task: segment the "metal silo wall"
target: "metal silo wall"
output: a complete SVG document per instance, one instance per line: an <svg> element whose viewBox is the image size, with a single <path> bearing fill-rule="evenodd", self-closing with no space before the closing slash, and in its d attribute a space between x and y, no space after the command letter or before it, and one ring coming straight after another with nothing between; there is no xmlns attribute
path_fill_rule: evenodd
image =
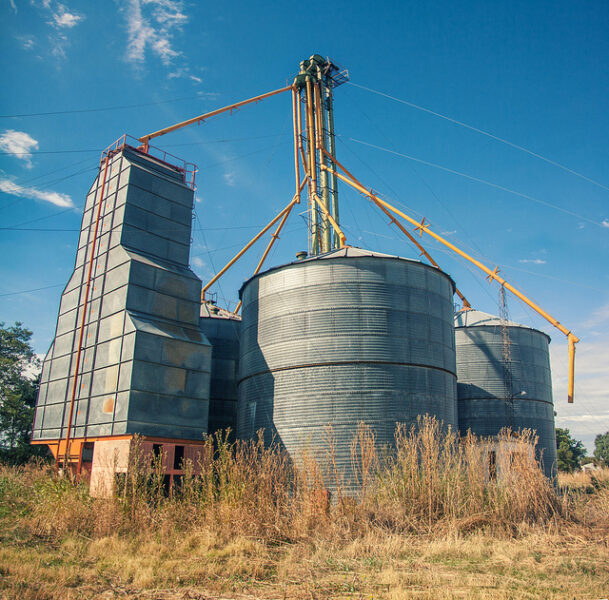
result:
<svg viewBox="0 0 609 600"><path fill-rule="evenodd" d="M258 429L264 428L266 442L273 440L282 444L296 461L305 449L313 452L322 460L327 448L326 426L331 423L336 443L337 466L346 474L346 487L352 489L350 444L361 421L373 427L379 448L394 443L395 422L414 423L418 415L427 413L456 428L456 375L453 317L453 284L449 277L437 270L417 262L394 258L359 256L309 260L272 270L250 280L242 289L243 315L241 345L238 420L238 437L253 437Z"/></svg>
<svg viewBox="0 0 609 600"><path fill-rule="evenodd" d="M237 382L239 359L239 341L241 322L235 319L217 318L209 316L200 318L200 328L212 345L211 375L210 382L210 398L208 428L208 433L212 434L219 429L231 429L230 440L235 438L236 429L237 399L238 401Z"/></svg>
<svg viewBox="0 0 609 600"><path fill-rule="evenodd" d="M92 438L130 434L152 435L174 439L200 440L208 425L208 405L211 352L210 344L198 328L200 305L201 281L189 268L190 242L194 193L185 183L179 170L128 147L110 156L105 180L101 169L86 197L74 269L62 295L54 340L45 359L32 436L35 441L66 439L71 411L71 393L75 393L71 436ZM83 315L88 280L90 284L90 295L84 319ZM74 374L78 367L78 381L74 386Z"/></svg>
<svg viewBox="0 0 609 600"><path fill-rule="evenodd" d="M535 430L539 438L537 450L547 476L553 478L556 472L556 452L554 410L552 395L548 337L541 332L525 327L508 327L511 350L511 370L513 405L513 418L504 381L503 344L500 326L456 327L459 429L463 435L469 429L478 436L496 436L503 427L510 427L514 430L529 428Z"/></svg>

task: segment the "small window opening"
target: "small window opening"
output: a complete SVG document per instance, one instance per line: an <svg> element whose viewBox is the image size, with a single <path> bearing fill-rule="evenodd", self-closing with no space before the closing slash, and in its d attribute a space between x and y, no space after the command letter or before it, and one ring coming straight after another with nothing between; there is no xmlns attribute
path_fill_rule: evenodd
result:
<svg viewBox="0 0 609 600"><path fill-rule="evenodd" d="M175 445L173 470L182 470L183 466L184 454L185 447L182 445Z"/></svg>
<svg viewBox="0 0 609 600"><path fill-rule="evenodd" d="M169 497L171 491L172 483L172 476L168 474L166 474L163 478L163 494L165 497Z"/></svg>
<svg viewBox="0 0 609 600"><path fill-rule="evenodd" d="M94 442L84 442L81 455L81 461L84 463L92 463L93 459L94 447Z"/></svg>
<svg viewBox="0 0 609 600"><path fill-rule="evenodd" d="M162 444L153 444L151 458L151 464L153 464L160 459L162 459Z"/></svg>

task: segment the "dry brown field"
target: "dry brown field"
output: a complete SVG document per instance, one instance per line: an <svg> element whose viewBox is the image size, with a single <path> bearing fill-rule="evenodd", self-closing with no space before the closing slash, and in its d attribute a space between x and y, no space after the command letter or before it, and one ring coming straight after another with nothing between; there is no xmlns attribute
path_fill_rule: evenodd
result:
<svg viewBox="0 0 609 600"><path fill-rule="evenodd" d="M501 478L489 481L481 465L484 443L442 436L434 421L425 421L420 429L398 433L398 457L388 462L375 454L372 434L363 427L352 447L353 465L364 491L357 500L341 494L340 487L329 503L323 492L325 476L339 477L314 460L307 460L297 469L279 451L264 449L261 443L239 443L236 447L210 439L200 477L187 473L180 490L167 497L162 488L162 472L135 451L131 471L110 499L90 498L86 486L56 476L51 466L33 464L18 468L0 466L0 597L29 600L93 598L234 600L257 599L504 599L528 598L597 600L609 597L609 469L596 474L561 475L556 490L526 457L503 466Z"/></svg>

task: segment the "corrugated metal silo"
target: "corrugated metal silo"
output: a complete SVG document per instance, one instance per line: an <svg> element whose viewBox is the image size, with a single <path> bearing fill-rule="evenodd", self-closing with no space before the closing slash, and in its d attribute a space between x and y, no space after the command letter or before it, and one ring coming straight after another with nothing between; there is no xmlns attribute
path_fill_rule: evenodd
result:
<svg viewBox="0 0 609 600"><path fill-rule="evenodd" d="M239 341L241 325L241 318L233 313L207 302L202 304L201 309L200 328L212 345L212 351L208 432L212 435L216 430L231 428L230 440L234 440L236 435L237 393L237 383L239 359Z"/></svg>
<svg viewBox="0 0 609 600"><path fill-rule="evenodd" d="M285 447L296 460L305 448L319 452L326 447L325 425L331 424L334 432L338 467L347 474L351 467L350 443L361 421L375 428L378 446L393 443L396 422L414 423L418 415L427 413L456 428L456 380L452 297L455 287L450 277L439 270L416 261L350 248L346 248L265 271L251 279L242 286L243 315L240 360L238 437L250 437L263 427L267 443L274 439Z"/></svg>
<svg viewBox="0 0 609 600"><path fill-rule="evenodd" d="M464 434L468 429L479 436L496 436L503 427L510 427L516 431L527 428L535 430L539 436L538 456L542 461L544 471L548 477L554 477L556 470L556 452L554 411L552 395L549 350L550 338L543 332L510 321L504 322L498 317L477 310L464 310L455 316L458 388L458 410L460 431ZM506 334L509 341L509 349L506 356ZM505 335L501 332L505 326Z"/></svg>

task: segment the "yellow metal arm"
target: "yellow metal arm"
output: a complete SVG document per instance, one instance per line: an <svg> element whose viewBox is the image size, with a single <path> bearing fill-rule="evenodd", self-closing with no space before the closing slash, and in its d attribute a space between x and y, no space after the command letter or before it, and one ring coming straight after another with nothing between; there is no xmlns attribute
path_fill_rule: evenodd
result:
<svg viewBox="0 0 609 600"><path fill-rule="evenodd" d="M263 228L253 239L248 242L244 248L233 257L226 266L222 269L202 288L201 297L201 302L205 301L205 293L237 260L243 256L252 245L257 241L278 221L287 213L291 210L294 204L298 203L298 196L295 194L290 203Z"/></svg>
<svg viewBox="0 0 609 600"><path fill-rule="evenodd" d="M544 318L560 331L567 336L569 347L569 369L568 402L573 403L574 388L575 344L580 340L573 333L535 303L508 282L498 275L499 268L492 270L476 259L472 257L444 238L430 230L424 219L420 223L366 189L359 183L329 168L324 167L343 181L371 199L377 206L382 206L414 225L421 234L424 232L473 264L486 273L490 281L496 280Z"/></svg>
<svg viewBox="0 0 609 600"><path fill-rule="evenodd" d="M199 123L219 114L236 109L248 104L260 101L267 98L293 89L292 85L280 89L257 96L216 110L190 119L141 137L138 140L147 146L150 140L182 128L195 123Z"/></svg>
<svg viewBox="0 0 609 600"><path fill-rule="evenodd" d="M271 234L271 238L267 245L267 246L252 276L254 276L259 273L266 259L276 240L279 239L279 235L289 216L294 205L300 202L300 193L305 184L306 178L300 184L295 195L296 202L292 202L287 206L288 210L284 212L283 217L282 217L276 230ZM240 299L234 311L235 314L239 313L242 303Z"/></svg>
<svg viewBox="0 0 609 600"><path fill-rule="evenodd" d="M391 223L395 224L420 251L421 255L425 256L430 263L437 268L440 269L439 264L433 259L422 245L417 241L415 237L410 234L398 220L393 217L389 211L383 206L379 204L379 208L390 218ZM455 292L462 302L464 309L471 309L471 305L469 302L459 289L455 285Z"/></svg>
<svg viewBox="0 0 609 600"><path fill-rule="evenodd" d="M346 237L341 229L329 212L327 208L316 193L313 193L313 197L316 202L320 208L322 212L326 218L331 224L338 236L340 241L340 247L343 248L346 243Z"/></svg>
<svg viewBox="0 0 609 600"><path fill-rule="evenodd" d="M404 227L399 221L397 221L385 207L381 205L377 205L390 219L391 223L395 224L420 251L423 256L425 256L430 263L437 268L440 269L439 265L420 243ZM321 150L346 174L356 183L363 188L362 184L335 158L323 149ZM462 301L464 309L470 309L471 305L469 302L459 289L455 287L455 292ZM321 169L326 169L323 165Z"/></svg>

